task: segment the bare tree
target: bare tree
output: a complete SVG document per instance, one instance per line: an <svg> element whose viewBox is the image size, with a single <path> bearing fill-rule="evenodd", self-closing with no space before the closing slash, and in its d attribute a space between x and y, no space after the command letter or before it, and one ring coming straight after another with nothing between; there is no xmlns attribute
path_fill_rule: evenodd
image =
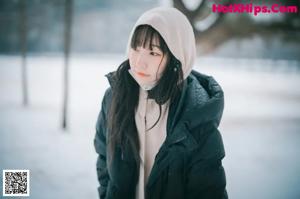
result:
<svg viewBox="0 0 300 199"><path fill-rule="evenodd" d="M64 34L64 58L65 62L64 69L64 78L63 105L63 114L62 127L63 129L67 129L67 117L68 109L69 89L69 58L71 42L71 33L73 9L73 0L65 0L65 8L64 27L65 25Z"/></svg>
<svg viewBox="0 0 300 199"><path fill-rule="evenodd" d="M28 105L28 87L27 68L26 58L27 48L27 13L26 2L28 1L20 0L19 0L18 4L19 8L19 22L20 22L19 26L20 30L19 28L20 45L22 58L22 85L23 101L23 105L26 106Z"/></svg>

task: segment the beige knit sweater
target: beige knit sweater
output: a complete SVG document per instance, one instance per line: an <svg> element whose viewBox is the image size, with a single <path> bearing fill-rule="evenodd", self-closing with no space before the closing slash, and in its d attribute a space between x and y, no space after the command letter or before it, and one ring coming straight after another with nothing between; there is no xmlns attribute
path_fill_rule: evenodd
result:
<svg viewBox="0 0 300 199"><path fill-rule="evenodd" d="M166 137L166 129L168 114L169 107L168 102L162 105L161 117L158 123L150 130L145 130L151 128L157 120L159 116L159 105L152 99L147 99L148 93L140 88L139 103L136 111L135 120L138 132L140 143L140 156L142 160L140 167L140 171L139 180L136 189L136 199L144 199L144 189L151 171L152 167L154 163L155 157L159 150Z"/></svg>

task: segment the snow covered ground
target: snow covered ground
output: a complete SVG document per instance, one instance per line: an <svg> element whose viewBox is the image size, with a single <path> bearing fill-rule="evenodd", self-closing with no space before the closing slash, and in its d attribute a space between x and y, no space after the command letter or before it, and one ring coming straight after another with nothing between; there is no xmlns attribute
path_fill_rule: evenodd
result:
<svg viewBox="0 0 300 199"><path fill-rule="evenodd" d="M72 57L70 64L70 83L69 128L66 132L60 129L61 123L63 68L63 58L59 56L30 56L28 60L29 96L30 106L25 108L21 106L21 58L14 56L1 56L0 57L0 173L4 169L29 169L31 173L30 180L30 199L51 199L56 198L63 199L84 198L97 199L96 156L93 146L94 129L103 94L108 85L104 74L115 69L123 59L121 55L77 56ZM223 87L225 94L225 109L220 129L222 133L227 155L223 162L226 171L229 197L233 199L296 199L300 198L300 99L300 63L291 61L217 59L205 57L198 59L194 69L213 76ZM0 193L2 197L2 180Z"/></svg>

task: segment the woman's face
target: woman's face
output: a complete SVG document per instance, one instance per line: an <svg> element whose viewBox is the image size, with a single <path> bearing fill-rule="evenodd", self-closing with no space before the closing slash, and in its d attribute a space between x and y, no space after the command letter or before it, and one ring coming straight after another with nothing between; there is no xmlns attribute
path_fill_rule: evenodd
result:
<svg viewBox="0 0 300 199"><path fill-rule="evenodd" d="M144 84L148 84L150 83L157 82L160 78L161 77L163 72L166 67L168 59L168 56L162 52L160 48L159 43L157 40L153 39L152 44L151 43L152 49L147 47L151 45L146 45L145 49L143 46L138 46L136 49L130 48L129 53L129 61L131 70L136 78L138 79L138 81Z"/></svg>

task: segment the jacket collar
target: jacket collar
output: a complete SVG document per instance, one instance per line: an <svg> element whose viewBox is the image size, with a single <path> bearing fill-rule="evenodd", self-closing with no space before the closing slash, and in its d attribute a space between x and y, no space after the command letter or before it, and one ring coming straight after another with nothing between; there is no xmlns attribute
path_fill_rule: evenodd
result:
<svg viewBox="0 0 300 199"><path fill-rule="evenodd" d="M222 115L224 107L224 100L222 88L220 86L214 79L214 78L200 73L193 70L189 76L184 82L183 89L180 97L178 101L171 104L170 109L167 127L168 131L166 132L171 133L167 138L167 146L185 140L183 142L187 149L191 150L196 147L197 143L193 138L189 132L189 129L194 129L203 124L210 122L217 127L219 125Z"/></svg>
<svg viewBox="0 0 300 199"><path fill-rule="evenodd" d="M179 121L185 121L188 125L189 128L194 128L204 123L211 122L215 123L218 126L220 122L222 115L224 107L224 98L222 89L219 84L215 81L213 77L202 74L193 70L189 77L185 81L184 87L180 97L179 101L176 106L170 107L175 109L173 118L171 118L172 122L171 127Z"/></svg>

